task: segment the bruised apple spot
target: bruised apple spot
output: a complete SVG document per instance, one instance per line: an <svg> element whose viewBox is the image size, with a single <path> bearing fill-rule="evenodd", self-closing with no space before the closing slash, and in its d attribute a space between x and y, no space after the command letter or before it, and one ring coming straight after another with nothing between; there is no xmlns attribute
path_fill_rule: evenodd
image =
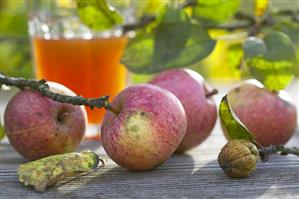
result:
<svg viewBox="0 0 299 199"><path fill-rule="evenodd" d="M124 139L119 139L124 141L125 143L122 144L130 144L137 145L140 147L145 147L151 142L152 138L150 128L151 130L150 117L146 116L144 112L136 112L131 115L128 119L125 125L125 133L123 133ZM128 140L124 137L129 137L130 139ZM130 142L128 143L125 142Z"/></svg>

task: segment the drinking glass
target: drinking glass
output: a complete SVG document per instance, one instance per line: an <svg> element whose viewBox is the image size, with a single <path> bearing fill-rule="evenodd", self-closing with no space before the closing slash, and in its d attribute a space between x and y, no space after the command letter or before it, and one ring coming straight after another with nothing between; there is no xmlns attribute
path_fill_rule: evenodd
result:
<svg viewBox="0 0 299 199"><path fill-rule="evenodd" d="M95 32L90 29L81 22L77 14L75 1L70 0L56 1L52 0L46 1L32 0L28 2L29 8L29 31L32 43L32 49L34 61L35 75L37 79L43 79L60 83L66 86L72 90L77 94L87 98L96 98L105 95L109 95L111 100L117 93L125 87L126 81L126 69L120 62L121 56L127 43L127 37L123 35L120 28L116 27L107 31ZM86 106L89 126L87 132L87 137L99 133L99 125L103 117L105 110L96 108L92 110Z"/></svg>

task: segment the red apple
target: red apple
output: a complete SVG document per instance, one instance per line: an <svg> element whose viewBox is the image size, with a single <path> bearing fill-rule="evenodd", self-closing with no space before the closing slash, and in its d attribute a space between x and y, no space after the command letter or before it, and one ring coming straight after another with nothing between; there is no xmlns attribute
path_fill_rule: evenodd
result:
<svg viewBox="0 0 299 199"><path fill-rule="evenodd" d="M108 155L119 165L130 170L140 171L149 170L161 164L173 154L184 136L186 129L186 118L184 110L179 100L170 92L154 85L146 84L132 86L127 88L117 95L112 102L112 107L117 110L117 114L107 111L102 122L101 133L103 146Z"/></svg>
<svg viewBox="0 0 299 199"><path fill-rule="evenodd" d="M246 81L239 85L228 93L228 101L233 111L240 120L256 137L257 142L264 146L284 144L291 138L295 131L297 123L297 115L295 105L291 103L289 94L283 91L277 92L279 93L269 91L262 87L264 86L255 80Z"/></svg>
<svg viewBox="0 0 299 199"><path fill-rule="evenodd" d="M56 154L74 151L78 146L84 136L87 120L85 108L69 104L57 102L47 97L43 96L38 92L31 89L24 89L19 92L11 99L6 108L4 116L4 124L6 134L11 144L21 155L30 160L35 160L44 157ZM74 96L76 94L59 83L48 82L51 91L52 91L62 94Z"/></svg>
<svg viewBox="0 0 299 199"><path fill-rule="evenodd" d="M183 152L190 149L195 147L202 143L210 134L215 124L217 117L217 109L216 104L212 96L209 95L210 91L209 86L205 82L202 76L194 71L187 69L170 69L172 70L165 71L159 74L152 79L150 83L157 85L168 90L174 94L182 103L186 113L187 117L187 129L186 134L183 139L176 151L177 152Z"/></svg>

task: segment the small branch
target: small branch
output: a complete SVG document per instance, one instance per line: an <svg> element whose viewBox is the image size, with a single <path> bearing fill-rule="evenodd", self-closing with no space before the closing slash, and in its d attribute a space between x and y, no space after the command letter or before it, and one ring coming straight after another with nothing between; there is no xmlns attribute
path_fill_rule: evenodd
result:
<svg viewBox="0 0 299 199"><path fill-rule="evenodd" d="M280 16L291 16L291 19L295 22L299 23L299 10L280 10L282 11L278 11L276 14Z"/></svg>
<svg viewBox="0 0 299 199"><path fill-rule="evenodd" d="M190 0L186 2L186 3L181 6L181 8L193 7L197 5L197 1L195 0Z"/></svg>
<svg viewBox="0 0 299 199"><path fill-rule="evenodd" d="M23 43L29 43L29 37L26 36L26 37L21 36L23 37L15 36L16 37L12 36L1 36L0 38L0 42L8 42Z"/></svg>
<svg viewBox="0 0 299 199"><path fill-rule="evenodd" d="M144 15L139 22L131 24L127 24L123 26L122 25L123 33L124 33L140 28L142 28L156 20L156 16L150 15ZM182 9L188 7L192 7L196 5L196 0L190 0L188 1L180 7Z"/></svg>
<svg viewBox="0 0 299 199"><path fill-rule="evenodd" d="M251 27L253 27L254 23L237 23L233 24L226 24L220 25L216 27L211 27L214 29L224 29L229 31L233 31L239 29L247 29Z"/></svg>
<svg viewBox="0 0 299 199"><path fill-rule="evenodd" d="M221 29L225 29L229 31L231 31L239 29L248 29L249 31L249 36L253 36L260 32L261 28L265 27L272 26L276 23L275 16L290 16L293 21L294 22L299 23L299 11L291 10L286 10L275 13L271 15L266 16L263 20L258 23L257 23L256 19L252 16L241 12L237 12L234 16L235 19L240 20L244 20L244 23L224 24L216 27L212 27L212 28Z"/></svg>
<svg viewBox="0 0 299 199"><path fill-rule="evenodd" d="M270 155L278 153L280 155L287 155L291 154L294 155L299 156L299 148L295 147L289 148L282 145L276 145L278 146L274 146L264 147L260 148L259 151L262 163L263 162L265 162L269 160L269 157Z"/></svg>
<svg viewBox="0 0 299 199"><path fill-rule="evenodd" d="M54 100L59 102L72 104L75 105L83 105L88 106L91 108L104 108L114 113L118 113L118 111L112 108L108 100L110 96L104 96L97 98L85 98L81 96L70 96L64 95L50 91L49 86L46 81L47 80L42 80L36 81L38 80L20 78L10 77L4 75L0 73L0 87L3 83L4 84L8 86L14 86L23 89L27 87L37 91L41 93L41 94Z"/></svg>
<svg viewBox="0 0 299 199"><path fill-rule="evenodd" d="M123 28L123 32L125 33L129 31L130 31L140 28L144 27L157 19L156 18L155 16L151 16L147 15L148 16L145 16L142 18L141 19L138 23L131 24L127 24L122 27Z"/></svg>
<svg viewBox="0 0 299 199"><path fill-rule="evenodd" d="M254 16L251 15L246 13L241 12L237 12L234 16L235 19L240 20L244 20L248 21L252 24L256 23L255 22L255 20Z"/></svg>

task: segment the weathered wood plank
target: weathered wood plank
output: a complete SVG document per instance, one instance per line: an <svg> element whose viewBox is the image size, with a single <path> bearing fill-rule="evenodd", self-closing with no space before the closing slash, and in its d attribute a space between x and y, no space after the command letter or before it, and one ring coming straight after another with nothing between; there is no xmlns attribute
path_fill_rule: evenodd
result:
<svg viewBox="0 0 299 199"><path fill-rule="evenodd" d="M285 157L276 155L271 157L270 161L266 163L259 163L256 171L250 178L238 180L226 177L218 166L217 157L221 147L227 142L221 132L220 126L218 122L211 136L200 146L184 155L175 155L164 164L152 171L148 172L130 172L119 167L110 160L105 168L96 172L80 178L58 187L51 188L45 193L37 193L19 183L17 177L16 170L19 164L26 161L14 151L12 147L7 143L0 143L0 198L69 198L180 198L282 198L299 199L299 158L291 155ZM86 142L81 146L80 150L89 149L93 150L107 158L101 145L95 142ZM290 89L294 99L299 101L298 86L292 84ZM288 144L290 146L295 146L299 147L299 130Z"/></svg>
<svg viewBox="0 0 299 199"><path fill-rule="evenodd" d="M270 162L264 164L260 163L256 171L250 178L239 180L235 180L228 178L223 174L216 161L218 153L225 141L220 132L219 125L206 142L196 149L184 155L175 155L163 165L150 172L130 172L115 165L112 161L108 161L108 165L103 169L62 186L49 189L46 193L40 194L33 191L17 182L16 168L19 163L25 160L18 156L8 144L1 144L0 189L1 197L8 198L17 198L26 196L26 198L38 198L42 197L51 198L151 198L180 198L184 197L191 198L251 198L255 197L284 198L299 198L299 158L292 156L283 157L278 155L271 157ZM83 149L90 148L104 155L103 151L98 143L88 142L81 147ZM299 133L297 132L290 143L299 143Z"/></svg>

